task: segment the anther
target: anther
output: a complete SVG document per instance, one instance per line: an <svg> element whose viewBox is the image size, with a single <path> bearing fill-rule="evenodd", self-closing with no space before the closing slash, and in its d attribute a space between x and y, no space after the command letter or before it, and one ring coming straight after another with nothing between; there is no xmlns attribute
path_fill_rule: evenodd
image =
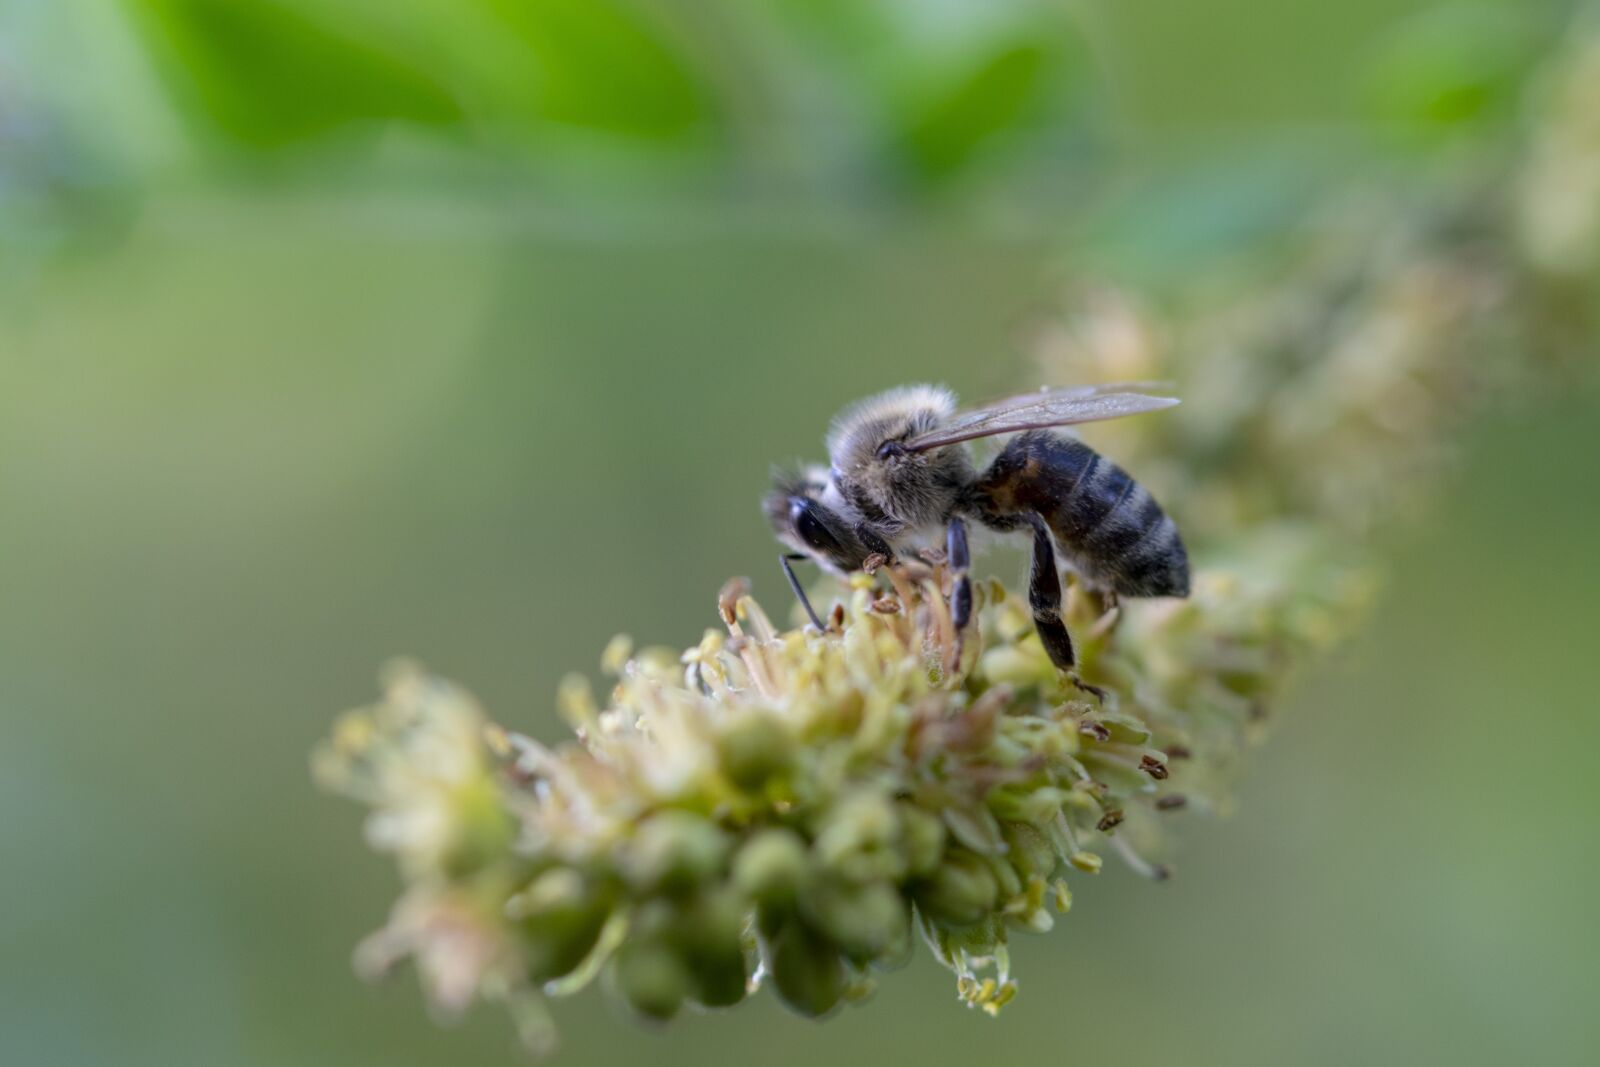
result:
<svg viewBox="0 0 1600 1067"><path fill-rule="evenodd" d="M736 606L739 599L748 594L750 586L749 578L735 577L727 581L719 591L717 603L719 614L726 625L733 626L736 620Z"/></svg>
<svg viewBox="0 0 1600 1067"><path fill-rule="evenodd" d="M1080 724L1079 733L1101 742L1110 741L1111 733L1108 727L1098 721L1087 721Z"/></svg>

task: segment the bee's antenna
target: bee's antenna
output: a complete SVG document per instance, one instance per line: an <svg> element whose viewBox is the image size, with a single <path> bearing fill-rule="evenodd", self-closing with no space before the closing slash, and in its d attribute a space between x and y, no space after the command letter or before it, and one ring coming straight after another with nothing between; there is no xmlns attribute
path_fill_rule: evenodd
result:
<svg viewBox="0 0 1600 1067"><path fill-rule="evenodd" d="M794 594L804 609L808 617L819 633L825 633L826 629L815 612L798 579L791 566L791 561L805 560L807 557L801 554L780 554L779 561L788 582Z"/></svg>

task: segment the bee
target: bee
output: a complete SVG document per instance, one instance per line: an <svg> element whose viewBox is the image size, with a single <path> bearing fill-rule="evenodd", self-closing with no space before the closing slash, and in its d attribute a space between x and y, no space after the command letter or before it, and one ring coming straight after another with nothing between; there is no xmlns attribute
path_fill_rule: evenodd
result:
<svg viewBox="0 0 1600 1067"><path fill-rule="evenodd" d="M838 576L872 569L942 540L951 577L950 610L958 634L972 616L968 522L1003 532L1031 532L1029 603L1040 639L1054 665L1075 677L1075 649L1064 623L1057 552L1087 587L1101 594L1110 611L1120 597L1186 597L1191 586L1187 552L1174 522L1131 475L1058 427L1150 412L1176 405L1176 399L1145 394L1132 384L1039 390L961 412L949 390L929 385L904 386L862 400L836 416L826 440L831 465L807 467L797 474L778 473L762 506L779 540L794 551L780 555L780 565L813 624L825 630L795 577L791 561L810 559ZM1014 434L981 473L974 464L968 441Z"/></svg>

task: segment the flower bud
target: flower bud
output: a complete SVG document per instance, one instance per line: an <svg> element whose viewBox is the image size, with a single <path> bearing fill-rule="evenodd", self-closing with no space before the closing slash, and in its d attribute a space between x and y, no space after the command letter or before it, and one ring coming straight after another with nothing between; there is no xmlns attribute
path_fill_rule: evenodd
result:
<svg viewBox="0 0 1600 1067"><path fill-rule="evenodd" d="M646 1017L664 1021L675 1015L689 995L691 984L690 975L679 955L659 939L636 938L625 941L618 949L612 965L613 980L617 991L630 1008Z"/></svg>
<svg viewBox="0 0 1600 1067"><path fill-rule="evenodd" d="M787 905L808 876L810 862L806 845L799 835L788 829L773 828L760 831L741 848L733 863L732 880L735 887L749 898L763 905Z"/></svg>
<svg viewBox="0 0 1600 1067"><path fill-rule="evenodd" d="M946 829L939 817L911 803L902 801L895 804L902 828L902 848L906 857L907 873L914 877L926 876L937 867L944 851Z"/></svg>
<svg viewBox="0 0 1600 1067"><path fill-rule="evenodd" d="M1006 935L1004 922L998 916L990 915L980 922L949 931L946 935L946 945L970 957L991 957L1002 949Z"/></svg>
<svg viewBox="0 0 1600 1067"><path fill-rule="evenodd" d="M688 968L693 1000L706 1007L726 1007L740 1002L747 993L748 977L742 937L745 909L737 892L726 888L719 888L693 901L678 917L673 929L673 940Z"/></svg>
<svg viewBox="0 0 1600 1067"><path fill-rule="evenodd" d="M1048 880L1054 873L1060 862L1059 854L1047 836L1031 824L1019 822L1011 822L1004 825L1003 832L1008 848L1008 856L1020 875L1027 877L1036 877Z"/></svg>
<svg viewBox="0 0 1600 1067"><path fill-rule="evenodd" d="M665 810L650 817L641 826L622 857L623 870L630 883L640 892L680 893L689 891L716 875L722 867L727 851L727 836L708 820L682 810Z"/></svg>
<svg viewBox="0 0 1600 1067"><path fill-rule="evenodd" d="M1038 787L1030 789L1017 787L995 790L988 799L989 806L995 814L1004 819L1025 823L1042 824L1052 819L1068 799L1068 792L1054 787Z"/></svg>
<svg viewBox="0 0 1600 1067"><path fill-rule="evenodd" d="M792 919L780 927L768 943L768 964L776 990L785 1004L800 1015L815 1018L825 1015L838 1004L846 989L848 975L837 948L824 937L807 929L803 923Z"/></svg>
<svg viewBox="0 0 1600 1067"><path fill-rule="evenodd" d="M507 901L506 914L517 924L524 938L522 947L529 978L537 984L565 976L579 965L594 946L611 911L613 895L607 888L593 885L578 872L568 867L557 867L542 873L521 892Z"/></svg>
<svg viewBox="0 0 1600 1067"><path fill-rule="evenodd" d="M980 922L989 915L995 906L999 890L994 873L982 858L960 849L952 849L929 878L919 884L915 891L916 903L932 918L947 925L964 926Z"/></svg>
<svg viewBox="0 0 1600 1067"><path fill-rule="evenodd" d="M733 784L751 793L760 790L770 778L787 770L791 758L793 742L789 732L775 716L763 711L748 711L724 726L717 740L718 757L723 772Z"/></svg>
<svg viewBox="0 0 1600 1067"><path fill-rule="evenodd" d="M1021 689L1048 684L1053 670L1046 658L1013 645L1001 645L984 651L979 661L979 672L993 684L1005 684Z"/></svg>
<svg viewBox="0 0 1600 1067"><path fill-rule="evenodd" d="M842 798L834 804L819 828L814 847L818 862L827 871L847 880L863 882L881 878L897 879L904 876L907 862L900 847L901 828L895 805L888 798L877 792L862 791Z"/></svg>
<svg viewBox="0 0 1600 1067"><path fill-rule="evenodd" d="M1015 867L1007 858L1000 856L985 856L984 858L995 877L1000 898L1004 900L1010 900L1022 894L1024 889L1023 883Z"/></svg>
<svg viewBox="0 0 1600 1067"><path fill-rule="evenodd" d="M868 960L894 952L906 943L909 933L909 913L905 900L894 886L887 882L873 882L859 885L827 878L811 888L802 901L802 913L809 923L832 939L846 955L858 960Z"/></svg>
<svg viewBox="0 0 1600 1067"><path fill-rule="evenodd" d="M966 808L950 806L942 811L943 822L959 843L980 854L992 855L1000 853L1004 847L999 823L992 812L985 806Z"/></svg>

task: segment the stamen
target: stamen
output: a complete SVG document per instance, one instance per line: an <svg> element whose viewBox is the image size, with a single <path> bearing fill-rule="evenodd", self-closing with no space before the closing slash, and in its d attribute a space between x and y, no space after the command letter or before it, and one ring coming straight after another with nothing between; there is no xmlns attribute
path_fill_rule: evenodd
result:
<svg viewBox="0 0 1600 1067"><path fill-rule="evenodd" d="M1125 836L1114 836L1107 839L1129 867L1137 873L1154 881L1165 881L1171 877L1171 870L1164 865L1150 862L1138 854Z"/></svg>
<svg viewBox="0 0 1600 1067"><path fill-rule="evenodd" d="M738 602L749 594L750 582L748 578L735 577L728 580L719 590L717 601L719 614L726 625L731 628L736 625L736 607Z"/></svg>

